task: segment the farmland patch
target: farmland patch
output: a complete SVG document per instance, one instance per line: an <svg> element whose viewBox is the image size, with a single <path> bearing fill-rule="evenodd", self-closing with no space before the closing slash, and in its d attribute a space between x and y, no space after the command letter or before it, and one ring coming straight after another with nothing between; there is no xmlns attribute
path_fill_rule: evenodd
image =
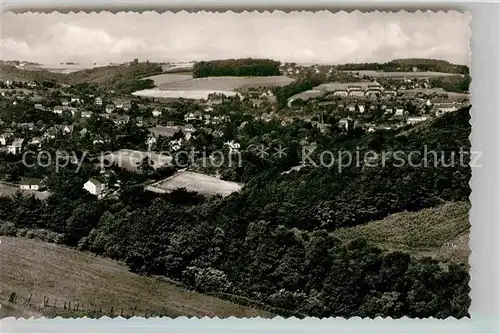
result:
<svg viewBox="0 0 500 334"><path fill-rule="evenodd" d="M181 171L168 178L150 185L145 189L153 192L162 193L168 193L180 188L184 188L188 191L195 192L205 195L221 195L225 197L235 192L238 192L242 189L243 185L235 182L226 181L212 176L200 173L188 171Z"/></svg>

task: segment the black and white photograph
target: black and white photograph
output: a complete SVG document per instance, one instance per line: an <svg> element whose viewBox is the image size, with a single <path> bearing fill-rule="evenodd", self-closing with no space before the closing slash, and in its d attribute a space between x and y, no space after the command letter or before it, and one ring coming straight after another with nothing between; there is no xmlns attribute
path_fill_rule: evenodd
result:
<svg viewBox="0 0 500 334"><path fill-rule="evenodd" d="M283 318L466 318L470 317L470 170L480 163L481 153L470 149L471 15L464 11L273 11L230 12L189 11L167 12L3 12L0 75L0 318L152 318L156 317Z"/></svg>

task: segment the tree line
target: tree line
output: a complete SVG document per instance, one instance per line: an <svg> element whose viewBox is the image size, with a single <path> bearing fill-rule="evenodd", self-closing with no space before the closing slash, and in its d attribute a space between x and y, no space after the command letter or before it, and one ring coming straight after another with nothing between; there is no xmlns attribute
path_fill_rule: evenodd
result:
<svg viewBox="0 0 500 334"><path fill-rule="evenodd" d="M246 58L244 59L230 59L224 60L204 61L198 62L194 64L193 73L193 78L199 78L213 76L269 76L280 75L280 62L267 59L262 59Z"/></svg>
<svg viewBox="0 0 500 334"><path fill-rule="evenodd" d="M469 74L469 69L467 66L454 64L443 60L427 59L420 59L411 58L407 59L399 59L384 63L350 63L335 66L339 70L368 70L390 72L411 72L415 66L418 71L427 71L448 73L461 74Z"/></svg>

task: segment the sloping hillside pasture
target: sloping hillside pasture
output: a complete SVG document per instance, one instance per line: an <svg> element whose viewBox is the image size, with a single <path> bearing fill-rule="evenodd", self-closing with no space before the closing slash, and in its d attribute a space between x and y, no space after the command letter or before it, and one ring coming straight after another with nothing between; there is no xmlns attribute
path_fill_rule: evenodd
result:
<svg viewBox="0 0 500 334"><path fill-rule="evenodd" d="M426 209L416 212L402 212L391 215L384 219L350 228L342 228L335 231L334 235L342 240L350 240L360 237L384 249L405 251L418 256L430 256L442 260L467 263L470 252L468 241L470 225L469 220L470 203L462 202L448 202L438 207Z"/></svg>
<svg viewBox="0 0 500 334"><path fill-rule="evenodd" d="M190 291L154 278L141 276L129 272L126 266L119 262L101 258L61 246L30 239L7 237L2 236L0 247L2 254L2 269L0 273L0 302L5 305L11 293L15 292L25 300L32 294L31 302L41 304L44 296L49 299L49 306L56 300L58 306L70 301L83 304L85 309L101 308L109 312L112 307L118 314L122 307L124 314L130 315L136 307L136 314L144 314L145 309L163 313L167 316L212 316L227 317L231 316L242 317L273 317L270 313L251 308ZM12 309L21 305L11 305L8 315L29 315L29 310Z"/></svg>
<svg viewBox="0 0 500 334"><path fill-rule="evenodd" d="M185 171L181 171L170 177L161 181L155 183L147 187L146 190L161 193L167 193L183 187L188 191L193 191L205 195L214 195L221 194L223 197L228 196L234 192L239 192L243 186L238 183L222 180L212 176L200 173Z"/></svg>
<svg viewBox="0 0 500 334"><path fill-rule="evenodd" d="M41 81L52 80L58 82L72 85L84 83L96 84L108 87L112 87L120 83L161 73L161 67L153 63L139 63L135 64L126 64L102 66L78 70L70 73L56 73L41 68L38 70L23 70L12 66L0 65L0 80L31 81Z"/></svg>
<svg viewBox="0 0 500 334"><path fill-rule="evenodd" d="M213 94L222 94L226 96L234 96L238 93L233 91L209 90L171 90L149 89L137 91L131 94L137 96L148 98L153 98L174 99L181 98L198 100L203 99L207 99L208 95Z"/></svg>
<svg viewBox="0 0 500 334"><path fill-rule="evenodd" d="M162 74L151 76L144 78L145 79L149 79L153 80L156 86L167 84L179 81L189 80L192 79L192 75L190 75L183 73L174 74L168 73L170 74Z"/></svg>
<svg viewBox="0 0 500 334"><path fill-rule="evenodd" d="M283 76L251 77L216 77L194 78L185 78L189 76L181 74L160 74L162 75L151 76L147 79L152 79L158 87L158 89L148 89L135 92L131 94L137 96L155 98L166 98L206 99L209 94L223 94L227 96L233 96L237 95L236 91L245 91L252 87L283 86L287 85L293 81L293 79Z"/></svg>
<svg viewBox="0 0 500 334"><path fill-rule="evenodd" d="M195 78L188 80L176 81L167 83L160 85L160 89L165 90L208 90L231 91L241 88L247 89L251 87L268 86L286 86L294 80L285 76L269 76L267 77L217 77Z"/></svg>

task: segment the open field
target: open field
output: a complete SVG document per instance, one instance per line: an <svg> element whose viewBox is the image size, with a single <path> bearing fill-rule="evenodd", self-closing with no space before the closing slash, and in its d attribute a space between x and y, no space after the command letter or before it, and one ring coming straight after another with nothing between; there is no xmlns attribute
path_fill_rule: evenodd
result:
<svg viewBox="0 0 500 334"><path fill-rule="evenodd" d="M445 76L458 75L453 73L433 72L388 72L368 70L358 70L360 71L352 70L345 70L345 72L357 73L361 76L365 75L373 77L397 77L420 78L429 78L441 76Z"/></svg>
<svg viewBox="0 0 500 334"><path fill-rule="evenodd" d="M190 291L154 278L140 276L129 272L126 266L122 263L98 257L62 246L30 239L1 236L0 249L2 256L2 269L0 273L0 302L5 305L12 291L26 299L32 294L32 303L42 303L44 296L49 299L49 306L57 300L57 305L70 301L85 305L83 309L101 308L108 311L113 307L118 314L123 307L125 314L131 314L135 307L138 315L145 310L161 312L167 316L183 316L256 317L273 317L270 313L248 307L240 306L230 302ZM29 316L29 310L17 309L11 306L5 313L9 316Z"/></svg>
<svg viewBox="0 0 500 334"><path fill-rule="evenodd" d="M455 101L471 100L470 99L470 94L453 92L447 92L448 98L449 99Z"/></svg>
<svg viewBox="0 0 500 334"><path fill-rule="evenodd" d="M219 194L223 196L223 197L228 196L234 192L238 192L242 189L243 185L233 182L225 181L205 174L187 171L181 171L168 178L155 183L148 186L146 189L153 192L164 193L168 193L179 188L185 188L189 191L194 191L200 194L207 195L214 195Z"/></svg>
<svg viewBox="0 0 500 334"><path fill-rule="evenodd" d="M470 252L468 241L470 224L469 217L470 203L462 202L448 202L438 207L426 209L416 212L406 212L394 214L381 220L350 228L342 228L334 232L334 235L343 240L351 240L357 237L362 237L369 242L389 250L402 250L418 256L429 256L444 260L467 263Z"/></svg>
<svg viewBox="0 0 500 334"><path fill-rule="evenodd" d="M324 91L316 89L312 89L314 90L309 90L296 94L289 98L289 100L293 100L300 99L305 101L306 100L312 99L324 95Z"/></svg>
<svg viewBox="0 0 500 334"><path fill-rule="evenodd" d="M22 190L17 186L8 185L3 183L0 183L0 196L10 196L16 193L16 192L20 192L25 195L33 195L37 198L42 200L47 199L50 195L51 194L47 191L40 191L26 190Z"/></svg>
<svg viewBox="0 0 500 334"><path fill-rule="evenodd" d="M153 80L156 86L175 82L180 81L188 80L192 79L192 75L191 75L183 73L170 74L172 73L168 74L162 74L151 76L144 78L145 79L149 79Z"/></svg>
<svg viewBox="0 0 500 334"><path fill-rule="evenodd" d="M215 77L193 78L190 80L177 81L163 84L159 87L163 90L208 90L231 91L240 88L246 88L264 86L283 86L293 82L293 79L285 76L261 76L259 77Z"/></svg>
<svg viewBox="0 0 500 334"><path fill-rule="evenodd" d="M174 99L178 98L191 99L198 100L207 98L209 94L213 94L214 93L219 94L223 94L226 96L234 96L238 94L233 91L206 90L189 90L185 91L181 90L171 90L149 89L142 90L132 93L132 95L136 96L154 98Z"/></svg>
<svg viewBox="0 0 500 334"><path fill-rule="evenodd" d="M294 80L285 76L242 77L219 77L191 78L187 75L181 74L159 74L148 78L154 80L159 89L148 89L131 93L136 96L162 98L206 99L208 95L213 93L222 94L229 96L237 95L236 90L244 91L253 87L280 86L284 86L290 84Z"/></svg>
<svg viewBox="0 0 500 334"><path fill-rule="evenodd" d="M45 70L49 72L56 73L60 73L67 74L87 69L91 69L93 68L107 66L107 64L103 64L99 65L95 64L77 64L72 65L68 64L42 64L38 65L30 65L20 66L17 68L24 70L30 70L34 71L39 70Z"/></svg>

